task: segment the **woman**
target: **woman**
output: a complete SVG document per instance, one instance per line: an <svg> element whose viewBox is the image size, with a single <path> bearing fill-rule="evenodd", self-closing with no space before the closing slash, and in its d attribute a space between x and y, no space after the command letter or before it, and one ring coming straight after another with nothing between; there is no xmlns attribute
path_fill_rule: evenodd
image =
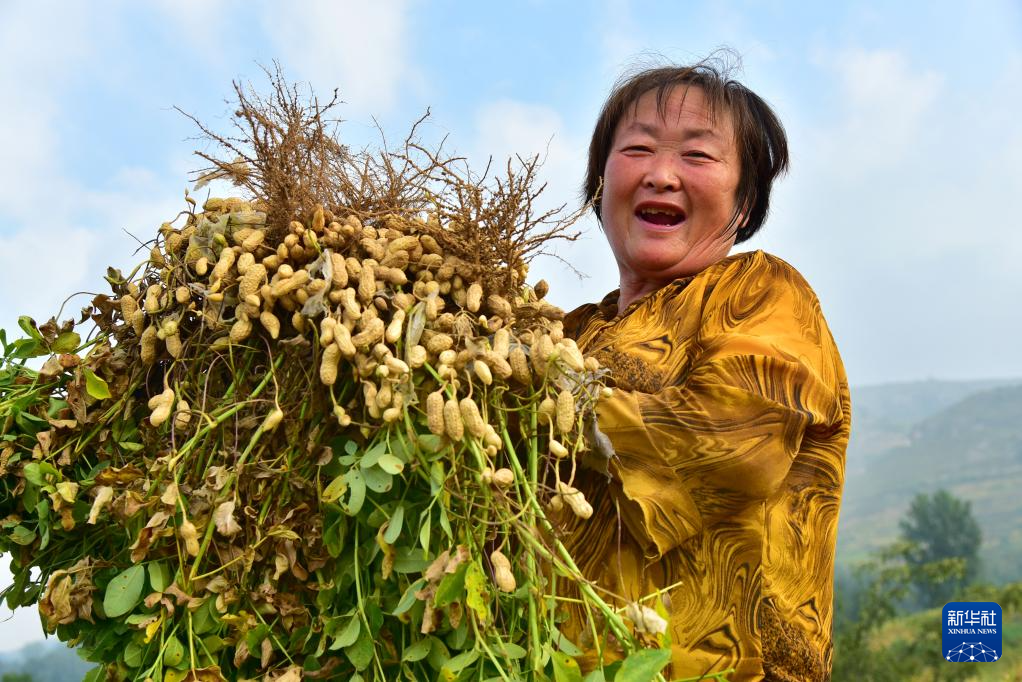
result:
<svg viewBox="0 0 1022 682"><path fill-rule="evenodd" d="M597 304L584 305L567 317L566 328L586 353L596 355L611 371L617 390L597 407L598 425L614 447L609 460L580 475L578 484L596 510L591 520L571 522L567 537L583 571L623 605L659 592L668 610L673 654L669 680L734 669L729 680L824 680L830 677L834 546L850 416L849 392L841 361L813 291L790 265L761 251L728 255L733 246L753 236L766 217L772 180L787 168L785 131L770 108L756 95L708 63L648 70L619 83L605 105L593 133L585 191L594 206L618 265L621 287ZM585 643L592 628L580 612L571 621L572 634ZM603 643L603 656L614 658L613 646ZM593 667L596 645L582 662Z"/></svg>

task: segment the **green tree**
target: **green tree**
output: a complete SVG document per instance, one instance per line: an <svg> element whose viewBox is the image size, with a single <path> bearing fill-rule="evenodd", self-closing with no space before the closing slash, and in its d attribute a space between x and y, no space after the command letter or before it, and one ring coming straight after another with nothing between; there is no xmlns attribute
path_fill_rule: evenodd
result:
<svg viewBox="0 0 1022 682"><path fill-rule="evenodd" d="M26 673L6 673L0 678L0 682L33 682L33 679L31 675Z"/></svg>
<svg viewBox="0 0 1022 682"><path fill-rule="evenodd" d="M836 601L837 609L834 627L834 657L832 678L833 682L903 682L926 670L926 679L936 682L964 680L975 672L968 666L950 666L934 653L940 650L939 614L935 622L933 614L905 615L905 605L915 586L920 583L938 585L961 579L964 562L956 556L913 567L908 558L917 549L914 543L902 541L881 549L867 561L858 565L850 575L843 574ZM890 641L881 634L887 625L896 620L913 633L908 638Z"/></svg>
<svg viewBox="0 0 1022 682"><path fill-rule="evenodd" d="M932 495L918 494L912 501L906 515L900 522L902 538L912 546L906 553L906 560L910 567L916 569L949 559L960 559L963 563L962 576L936 581L932 580L927 572L919 570L914 584L924 607L940 606L948 601L966 585L972 582L978 573L979 565L978 551L982 541L981 530L972 513L970 502L957 498L945 490L939 490Z"/></svg>

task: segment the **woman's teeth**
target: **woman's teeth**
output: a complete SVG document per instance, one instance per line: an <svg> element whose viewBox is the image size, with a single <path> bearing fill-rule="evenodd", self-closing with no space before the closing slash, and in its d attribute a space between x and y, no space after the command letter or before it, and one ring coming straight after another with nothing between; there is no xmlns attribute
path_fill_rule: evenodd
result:
<svg viewBox="0 0 1022 682"><path fill-rule="evenodd" d="M659 225L674 225L681 221L682 217L678 212L664 209L652 208L647 209L643 209L639 212L639 216L644 220Z"/></svg>

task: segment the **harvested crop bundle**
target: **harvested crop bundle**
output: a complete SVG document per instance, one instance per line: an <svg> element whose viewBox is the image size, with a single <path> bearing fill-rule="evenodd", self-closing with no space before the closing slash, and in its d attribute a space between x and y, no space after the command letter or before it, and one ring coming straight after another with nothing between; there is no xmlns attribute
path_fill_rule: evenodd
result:
<svg viewBox="0 0 1022 682"><path fill-rule="evenodd" d="M113 293L96 296L79 321L95 325L84 342L73 324L21 322L27 337L5 345L0 388L0 473L2 477L0 549L12 554L15 580L3 593L11 607L38 602L46 628L102 664L90 679L222 680L581 679L572 644L559 633L559 599L581 599L592 613L592 637L645 671L666 652L641 648L655 641L609 605L581 575L557 538L556 513L591 514L592 509L571 482L584 442L580 429L602 389L602 369L562 335L561 311L545 300L546 284L527 285L527 262L556 238L568 238L572 218L532 214L534 163L487 182L409 140L399 152L352 154L328 129L324 116L331 106L306 105L278 76L268 100L237 88L239 138L213 137L233 160L210 157L211 174L232 179L248 197L192 200L179 219L161 226L147 262L130 274L106 273ZM46 358L38 371L24 364L31 357Z"/></svg>

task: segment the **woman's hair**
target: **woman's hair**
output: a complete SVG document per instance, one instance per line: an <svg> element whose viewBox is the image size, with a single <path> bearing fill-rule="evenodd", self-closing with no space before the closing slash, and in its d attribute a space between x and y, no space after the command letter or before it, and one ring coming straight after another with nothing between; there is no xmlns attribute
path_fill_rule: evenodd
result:
<svg viewBox="0 0 1022 682"><path fill-rule="evenodd" d="M736 194L736 209L727 228L737 228L736 244L745 241L758 231L767 217L771 187L774 179L788 168L789 158L786 135L780 120L764 100L729 75L730 67L718 65L719 59L711 58L690 66L666 66L651 68L621 78L615 85L598 118L590 144L587 171L583 189L585 200L591 203L600 220L600 189L604 170L618 124L628 111L635 108L640 96L655 90L660 115L665 116L668 101L675 88L696 86L703 90L712 118L721 113L731 116L740 162L740 176Z"/></svg>

